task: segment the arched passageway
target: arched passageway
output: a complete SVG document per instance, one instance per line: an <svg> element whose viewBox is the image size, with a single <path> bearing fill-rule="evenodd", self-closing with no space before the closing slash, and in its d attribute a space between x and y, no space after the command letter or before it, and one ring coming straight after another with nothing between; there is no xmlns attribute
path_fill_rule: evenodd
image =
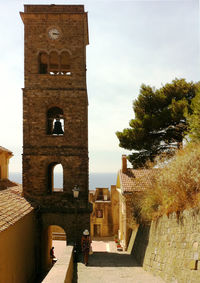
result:
<svg viewBox="0 0 200 283"><path fill-rule="evenodd" d="M52 257L51 250L53 246L54 248L54 255L57 259L60 257L64 250L64 248L67 244L67 239L66 234L63 228L59 226L55 225L50 225L50 226L43 230L41 242L41 256L42 272L44 276L49 270L50 270L53 265L54 261Z"/></svg>

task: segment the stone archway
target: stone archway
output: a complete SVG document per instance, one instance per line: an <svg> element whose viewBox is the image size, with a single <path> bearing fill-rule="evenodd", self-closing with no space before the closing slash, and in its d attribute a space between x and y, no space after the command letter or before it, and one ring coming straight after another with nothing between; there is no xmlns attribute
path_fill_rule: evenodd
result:
<svg viewBox="0 0 200 283"><path fill-rule="evenodd" d="M77 244L78 249L80 249L82 233L86 229L90 230L90 223L89 212L91 212L90 206L83 206L83 202L80 202L78 208L77 212L76 214L73 202L72 203L66 202L70 206L63 209L63 207L59 207L59 203L57 203L56 211L53 211L53 208L49 209L42 208L39 216L38 217L38 234L39 238L38 247L38 253L39 257L38 258L39 262L38 268L41 274L44 275L48 272L52 265L52 262L50 258L50 250L52 246L52 234L51 227L56 226L61 227L64 231L66 235L66 240L62 242L66 245L73 245Z"/></svg>
<svg viewBox="0 0 200 283"><path fill-rule="evenodd" d="M62 211L62 208L60 208L61 212L46 212L42 214L42 226L44 227L48 227L52 225L60 226L65 232L67 241L66 242L67 245L74 245L77 238L77 244L80 245L81 237L84 230L86 229L90 230L90 221L88 207L83 207L80 202L77 214L77 216L75 212L76 211L71 208L66 209L66 211Z"/></svg>
<svg viewBox="0 0 200 283"><path fill-rule="evenodd" d="M50 225L48 226L43 228L41 236L41 254L42 274L46 274L49 271L53 264L52 258L50 254L50 251L53 246L54 248L55 257L58 259L63 251L63 247L65 247L67 242L67 239L65 231L61 226L55 225Z"/></svg>

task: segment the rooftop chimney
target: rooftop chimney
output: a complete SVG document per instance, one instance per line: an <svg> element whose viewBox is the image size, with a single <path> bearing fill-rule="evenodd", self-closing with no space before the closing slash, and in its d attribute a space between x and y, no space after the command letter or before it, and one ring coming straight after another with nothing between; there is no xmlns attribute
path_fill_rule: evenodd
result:
<svg viewBox="0 0 200 283"><path fill-rule="evenodd" d="M126 173L127 171L127 159L126 155L122 155L122 173Z"/></svg>

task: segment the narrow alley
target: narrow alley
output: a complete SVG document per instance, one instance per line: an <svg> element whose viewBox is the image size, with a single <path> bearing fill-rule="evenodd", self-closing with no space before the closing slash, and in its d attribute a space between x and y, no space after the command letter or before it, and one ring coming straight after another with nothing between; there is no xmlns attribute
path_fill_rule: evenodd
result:
<svg viewBox="0 0 200 283"><path fill-rule="evenodd" d="M103 239L96 239L92 242L93 254L89 258L89 262L88 266L85 266L82 261L82 259L78 262L77 267L75 271L73 283L113 283L127 283L131 282L138 283L165 283L161 278L153 276L151 273L144 271L142 267L139 266L132 256L125 252L117 252L116 245L112 239Z"/></svg>

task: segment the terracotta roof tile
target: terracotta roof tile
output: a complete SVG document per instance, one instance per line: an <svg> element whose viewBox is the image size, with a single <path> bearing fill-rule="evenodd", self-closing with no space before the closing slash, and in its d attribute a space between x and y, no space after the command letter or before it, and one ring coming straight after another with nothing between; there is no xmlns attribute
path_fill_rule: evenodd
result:
<svg viewBox="0 0 200 283"><path fill-rule="evenodd" d="M119 171L120 182L122 191L123 193L126 192L142 191L146 189L152 182L152 178L155 176L159 169L132 169L128 168L126 173L122 173L122 170Z"/></svg>
<svg viewBox="0 0 200 283"><path fill-rule="evenodd" d="M16 222L34 209L28 201L23 197L22 196L22 190L21 186L16 186L0 191L0 232L6 229L10 226L16 223Z"/></svg>

